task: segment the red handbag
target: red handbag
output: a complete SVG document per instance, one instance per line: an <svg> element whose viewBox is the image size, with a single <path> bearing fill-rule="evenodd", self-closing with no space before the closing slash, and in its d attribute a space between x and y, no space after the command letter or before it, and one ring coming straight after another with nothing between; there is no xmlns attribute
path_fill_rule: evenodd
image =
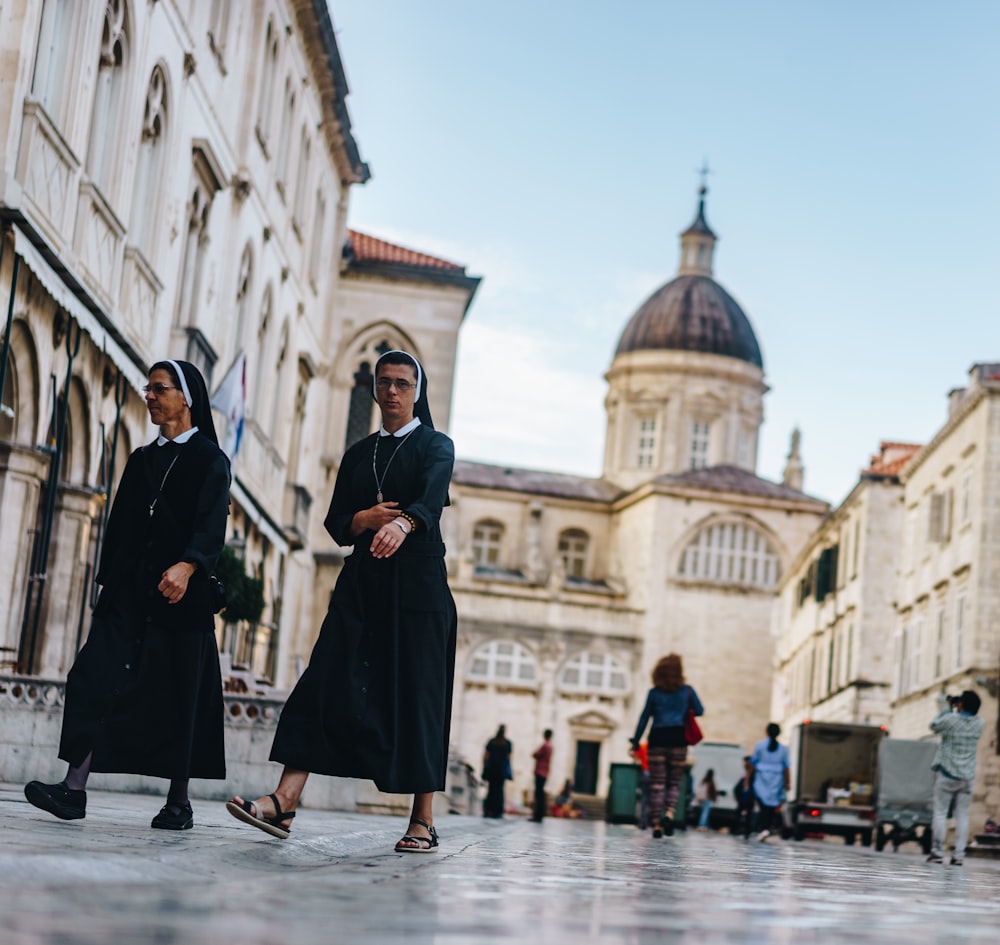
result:
<svg viewBox="0 0 1000 945"><path fill-rule="evenodd" d="M703 734L699 725L696 719L693 707L689 707L685 715L684 724L684 732L685 740L688 745L697 745L703 738Z"/></svg>

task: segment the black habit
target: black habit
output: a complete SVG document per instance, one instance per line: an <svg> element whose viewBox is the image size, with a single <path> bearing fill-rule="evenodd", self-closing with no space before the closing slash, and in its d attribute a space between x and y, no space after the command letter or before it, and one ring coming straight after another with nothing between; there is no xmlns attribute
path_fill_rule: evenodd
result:
<svg viewBox="0 0 1000 945"><path fill-rule="evenodd" d="M431 793L445 788L452 701L457 619L447 580L439 518L446 503L454 462L454 443L445 435L421 424L406 437L384 436L378 441L377 468L385 501L393 501L419 524L390 558L374 559L369 551L375 532L350 535L353 515L376 504L377 489L373 463L377 433L354 444L343 456L325 526L338 545L355 547L346 559L308 666L283 708L270 759L307 772L373 780L380 790L392 793Z"/></svg>
<svg viewBox="0 0 1000 945"><path fill-rule="evenodd" d="M105 534L97 580L102 587L87 640L68 675L59 757L77 767L93 751L91 771L139 774L172 779L225 777L222 689L209 579L224 544L231 472L225 454L206 436L198 431L184 444L153 442L133 452L122 475ZM171 605L156 588L165 570L182 560L196 565L183 598Z"/></svg>

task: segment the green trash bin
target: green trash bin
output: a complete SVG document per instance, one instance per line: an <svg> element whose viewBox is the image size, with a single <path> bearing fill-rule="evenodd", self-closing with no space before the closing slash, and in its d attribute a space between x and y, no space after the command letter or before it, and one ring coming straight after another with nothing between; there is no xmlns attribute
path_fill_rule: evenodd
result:
<svg viewBox="0 0 1000 945"><path fill-rule="evenodd" d="M693 794L691 773L692 765L687 763L680 781L677 804L674 817L674 825L676 829L686 830L688 823L688 810L691 804Z"/></svg>
<svg viewBox="0 0 1000 945"><path fill-rule="evenodd" d="M638 792L641 767L631 763L612 763L610 767L610 784L606 804L606 821L610 823L635 824Z"/></svg>

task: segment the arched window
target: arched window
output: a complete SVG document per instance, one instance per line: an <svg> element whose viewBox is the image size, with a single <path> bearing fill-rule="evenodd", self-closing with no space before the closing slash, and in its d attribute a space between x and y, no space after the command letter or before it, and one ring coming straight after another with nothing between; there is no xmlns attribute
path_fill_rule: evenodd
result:
<svg viewBox="0 0 1000 945"><path fill-rule="evenodd" d="M472 536L472 548L474 564L478 568L492 568L500 566L504 531L504 527L500 522L489 520L483 520L475 523Z"/></svg>
<svg viewBox="0 0 1000 945"><path fill-rule="evenodd" d="M296 190L293 213L293 223L297 226L300 239L305 232L306 195L309 191L309 177L311 142L306 125L302 129L296 179Z"/></svg>
<svg viewBox="0 0 1000 945"><path fill-rule="evenodd" d="M275 28L273 20L269 20L266 29L263 62L257 112L256 133L259 141L266 152L271 129L271 122L274 94L275 75L277 67L278 47L278 34Z"/></svg>
<svg viewBox="0 0 1000 945"><path fill-rule="evenodd" d="M32 85L32 96L41 102L49 116L57 125L61 124L61 111L65 98L66 72L69 56L70 41L72 37L73 17L72 0L44 0Z"/></svg>
<svg viewBox="0 0 1000 945"><path fill-rule="evenodd" d="M275 170L276 181L280 193L285 197L287 188L289 153L291 149L292 131L295 118L295 108L296 100L294 78L290 75L285 78L284 97L281 118L280 136L277 145L277 154Z"/></svg>
<svg viewBox="0 0 1000 945"><path fill-rule="evenodd" d="M587 533L579 529L568 529L561 533L558 540L558 552L562 560L566 577L571 578L582 579L586 577L587 555L589 540Z"/></svg>
<svg viewBox="0 0 1000 945"><path fill-rule="evenodd" d="M572 658L565 663L559 675L560 688L567 691L620 695L628 691L628 675L623 666L609 655L595 652L584 652Z"/></svg>
<svg viewBox="0 0 1000 945"><path fill-rule="evenodd" d="M512 641L495 640L479 647L473 654L467 674L469 680L502 684L507 683L536 683L538 675L534 656L522 645Z"/></svg>
<svg viewBox="0 0 1000 945"><path fill-rule="evenodd" d="M132 208L131 242L145 250L147 260L152 261L155 255L155 235L160 228L152 225L157 216L157 201L162 189L161 179L166 142L167 102L167 90L166 79L161 66L156 66L153 71L147 89L137 169L135 192Z"/></svg>
<svg viewBox="0 0 1000 945"><path fill-rule="evenodd" d="M18 388L17 367L13 357L9 357L0 400L0 441L11 442L16 441L17 422Z"/></svg>
<svg viewBox="0 0 1000 945"><path fill-rule="evenodd" d="M778 556L767 537L751 525L743 522L716 522L702 529L683 551L678 574L682 577L725 584L734 584L770 588L776 585L780 575Z"/></svg>
<svg viewBox="0 0 1000 945"><path fill-rule="evenodd" d="M117 138L115 131L122 113L126 75L129 25L125 0L106 0L105 12L87 159L87 168L90 178L105 191L113 180Z"/></svg>
<svg viewBox="0 0 1000 945"><path fill-rule="evenodd" d="M242 254L238 271L235 298L236 313L234 337L237 351L245 349L246 341L244 337L253 272L253 254L251 244L247 243Z"/></svg>

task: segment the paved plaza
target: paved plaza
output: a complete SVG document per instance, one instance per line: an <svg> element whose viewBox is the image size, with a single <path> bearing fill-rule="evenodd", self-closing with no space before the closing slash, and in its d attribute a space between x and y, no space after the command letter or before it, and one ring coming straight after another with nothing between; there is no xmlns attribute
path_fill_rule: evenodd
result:
<svg viewBox="0 0 1000 945"><path fill-rule="evenodd" d="M456 816L440 819L441 850L433 855L396 854L392 848L404 824L394 818L303 809L289 841L277 841L230 818L221 803L194 801L196 828L180 833L150 830L148 823L162 801L150 796L90 792L86 820L63 823L26 804L19 785L0 786L0 905L4 945L174 945L299 945L303 943L375 943L389 945L474 945L497 942L613 945L750 943L884 945L995 943L1000 927L1000 861L969 859L962 868L927 865L914 844L895 854L816 841L762 844L713 833L692 832L657 841L633 827L586 821L546 820L541 826L519 818L492 821Z"/></svg>

